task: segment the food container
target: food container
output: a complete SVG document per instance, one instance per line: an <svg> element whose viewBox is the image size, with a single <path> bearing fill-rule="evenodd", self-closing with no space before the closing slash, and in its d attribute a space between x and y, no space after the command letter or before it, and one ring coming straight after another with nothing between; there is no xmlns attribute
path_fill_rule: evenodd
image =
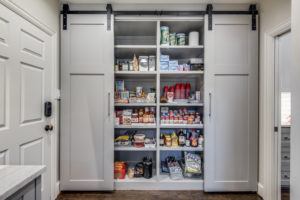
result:
<svg viewBox="0 0 300 200"><path fill-rule="evenodd" d="M143 87L139 86L137 86L136 89L136 97L138 98L142 97L143 91Z"/></svg>
<svg viewBox="0 0 300 200"><path fill-rule="evenodd" d="M189 46L198 46L199 44L199 32L195 31L193 31L189 33Z"/></svg>
<svg viewBox="0 0 300 200"><path fill-rule="evenodd" d="M177 71L178 65L178 60L170 60L169 63L169 70L172 71Z"/></svg>
<svg viewBox="0 0 300 200"><path fill-rule="evenodd" d="M160 64L160 70L163 71L168 71L169 69L169 62L167 61L161 61Z"/></svg>
<svg viewBox="0 0 300 200"><path fill-rule="evenodd" d="M122 71L129 71L129 63L125 62L127 63L123 63L122 66Z"/></svg>
<svg viewBox="0 0 300 200"><path fill-rule="evenodd" d="M149 65L148 61L149 57L147 56L139 56L139 70L142 71L148 71L149 69Z"/></svg>
<svg viewBox="0 0 300 200"><path fill-rule="evenodd" d="M201 94L200 96L200 91L196 91L195 94L197 103L198 102L200 102Z"/></svg>
<svg viewBox="0 0 300 200"><path fill-rule="evenodd" d="M160 55L160 61L162 62L166 61L167 63L170 59L170 56L168 55Z"/></svg>
<svg viewBox="0 0 300 200"><path fill-rule="evenodd" d="M171 46L175 46L176 44L176 33L170 33L169 36L169 40L171 41L169 41Z"/></svg>
<svg viewBox="0 0 300 200"><path fill-rule="evenodd" d="M150 56L149 57L149 71L155 71L156 67L156 56L152 55Z"/></svg>
<svg viewBox="0 0 300 200"><path fill-rule="evenodd" d="M132 179L133 177L134 179L134 167L129 167L128 170L128 178Z"/></svg>
<svg viewBox="0 0 300 200"><path fill-rule="evenodd" d="M185 34L183 33L177 33L176 36L177 44L178 46L182 46L186 45L185 36Z"/></svg>
<svg viewBox="0 0 300 200"><path fill-rule="evenodd" d="M160 44L163 46L168 46L169 44L169 27L165 26L161 26L160 29L161 33L161 37Z"/></svg>
<svg viewBox="0 0 300 200"><path fill-rule="evenodd" d="M135 133L134 138L135 141L144 142L145 136L145 134L136 134Z"/></svg>
<svg viewBox="0 0 300 200"><path fill-rule="evenodd" d="M126 163L124 162L115 162L114 165L114 178L117 179L124 179L126 175Z"/></svg>

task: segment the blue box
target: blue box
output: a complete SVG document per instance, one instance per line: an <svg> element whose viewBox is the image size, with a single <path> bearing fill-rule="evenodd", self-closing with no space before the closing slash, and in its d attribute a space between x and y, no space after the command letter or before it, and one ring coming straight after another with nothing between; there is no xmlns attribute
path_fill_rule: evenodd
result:
<svg viewBox="0 0 300 200"><path fill-rule="evenodd" d="M169 69L169 62L168 62L162 61L164 62L160 62L160 70L163 71L168 71Z"/></svg>
<svg viewBox="0 0 300 200"><path fill-rule="evenodd" d="M167 63L170 59L169 55L160 55L160 61L162 62L167 61Z"/></svg>
<svg viewBox="0 0 300 200"><path fill-rule="evenodd" d="M178 69L178 60L170 60L169 63L169 70L172 71L177 71Z"/></svg>

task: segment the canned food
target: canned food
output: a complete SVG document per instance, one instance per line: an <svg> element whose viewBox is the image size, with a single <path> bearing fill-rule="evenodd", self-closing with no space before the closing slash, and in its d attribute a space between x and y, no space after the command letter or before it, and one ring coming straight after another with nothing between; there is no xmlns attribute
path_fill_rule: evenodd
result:
<svg viewBox="0 0 300 200"><path fill-rule="evenodd" d="M165 26L161 26L160 28L161 34L161 42L160 40L161 45L165 45L165 46L169 45L169 27Z"/></svg>
<svg viewBox="0 0 300 200"><path fill-rule="evenodd" d="M185 41L185 34L183 33L177 33L176 36L177 41L177 45L182 46L184 46L186 42Z"/></svg>
<svg viewBox="0 0 300 200"><path fill-rule="evenodd" d="M175 46L176 44L176 33L170 33L169 36L170 44L171 46Z"/></svg>

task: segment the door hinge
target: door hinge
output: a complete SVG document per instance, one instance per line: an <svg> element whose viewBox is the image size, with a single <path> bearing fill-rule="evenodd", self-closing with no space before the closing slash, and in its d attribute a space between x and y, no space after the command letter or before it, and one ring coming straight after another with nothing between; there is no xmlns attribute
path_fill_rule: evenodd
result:
<svg viewBox="0 0 300 200"><path fill-rule="evenodd" d="M252 17L252 30L255 31L257 29L256 20L257 9L255 4L251 4L249 8L250 13L251 11Z"/></svg>
<svg viewBox="0 0 300 200"><path fill-rule="evenodd" d="M212 30L212 17L213 5L212 4L208 4L206 10L206 11L208 15L208 30Z"/></svg>
<svg viewBox="0 0 300 200"><path fill-rule="evenodd" d="M107 30L110 31L111 29L111 16L113 12L112 5L111 4L107 4L106 8L107 14Z"/></svg>
<svg viewBox="0 0 300 200"><path fill-rule="evenodd" d="M278 126L274 127L274 132L278 132L278 127L276 127Z"/></svg>
<svg viewBox="0 0 300 200"><path fill-rule="evenodd" d="M63 30L67 30L67 14L69 11L69 5L67 4L63 4Z"/></svg>

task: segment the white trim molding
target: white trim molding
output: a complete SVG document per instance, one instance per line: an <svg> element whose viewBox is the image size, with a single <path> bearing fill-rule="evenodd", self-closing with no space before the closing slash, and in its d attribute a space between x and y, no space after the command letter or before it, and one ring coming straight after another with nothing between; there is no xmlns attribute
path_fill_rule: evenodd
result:
<svg viewBox="0 0 300 200"><path fill-rule="evenodd" d="M21 8L17 5L9 0L0 0L1 5L2 4L9 9L26 20L40 29L47 34L47 35L52 36L57 32L53 30L48 26L35 17L28 13L28 12Z"/></svg>
<svg viewBox="0 0 300 200"><path fill-rule="evenodd" d="M259 182L258 185L258 192L257 192L259 196L261 196L263 199L264 195L264 188L263 184Z"/></svg>
<svg viewBox="0 0 300 200"><path fill-rule="evenodd" d="M264 200L277 200L278 190L278 180L277 178L278 174L277 157L276 153L279 147L275 144L274 133L274 128L275 124L274 120L275 112L275 101L274 97L275 93L275 53L275 41L276 37L287 32L291 29L291 20L289 19L283 23L282 23L268 31L264 35L264 58L263 65L262 81L263 87L261 88L263 92L263 99L261 107L262 111L262 132L264 140L264 153L265 163L263 171L264 177L264 184L260 189L264 190L258 193L263 196Z"/></svg>

